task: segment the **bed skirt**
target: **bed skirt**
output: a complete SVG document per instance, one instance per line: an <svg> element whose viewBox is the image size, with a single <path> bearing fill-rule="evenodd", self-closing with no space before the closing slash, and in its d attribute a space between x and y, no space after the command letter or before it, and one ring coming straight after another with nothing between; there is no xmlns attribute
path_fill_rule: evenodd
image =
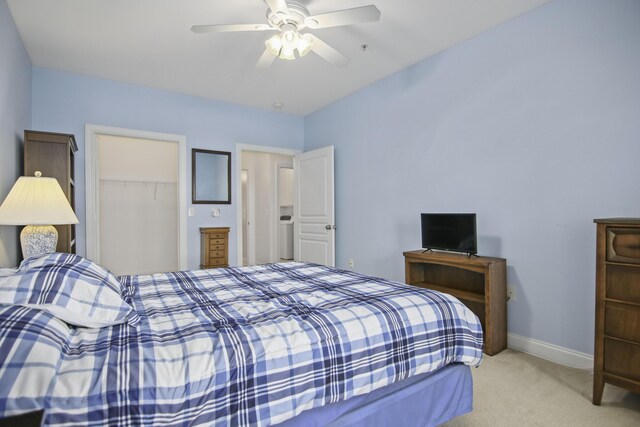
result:
<svg viewBox="0 0 640 427"><path fill-rule="evenodd" d="M418 375L398 383L392 384L364 395L356 396L344 401L306 411L278 425L280 427L302 427L323 426L340 427L344 426L367 427L419 427L436 426L472 410L473 397L471 368L463 364L455 363L435 372Z"/></svg>

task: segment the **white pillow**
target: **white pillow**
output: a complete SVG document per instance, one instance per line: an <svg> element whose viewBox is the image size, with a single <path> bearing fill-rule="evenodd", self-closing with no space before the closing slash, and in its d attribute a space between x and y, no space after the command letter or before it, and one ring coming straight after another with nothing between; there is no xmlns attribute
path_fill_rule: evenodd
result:
<svg viewBox="0 0 640 427"><path fill-rule="evenodd" d="M134 326L138 324L140 319L136 312L123 298L121 294L122 286L112 273L89 260L73 254L52 253L29 258L25 260L14 274L0 278L0 304L18 305L47 311L52 315L72 325L93 328L97 328L125 323Z"/></svg>

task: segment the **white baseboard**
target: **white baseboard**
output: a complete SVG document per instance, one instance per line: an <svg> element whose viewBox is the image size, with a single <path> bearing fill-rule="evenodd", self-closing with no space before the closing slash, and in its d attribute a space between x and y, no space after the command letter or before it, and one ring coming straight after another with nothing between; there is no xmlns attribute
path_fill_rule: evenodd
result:
<svg viewBox="0 0 640 427"><path fill-rule="evenodd" d="M588 354L579 352L566 348L530 338L511 333L507 333L508 347L513 349L539 357L543 359L574 368L589 370L593 370L593 356Z"/></svg>

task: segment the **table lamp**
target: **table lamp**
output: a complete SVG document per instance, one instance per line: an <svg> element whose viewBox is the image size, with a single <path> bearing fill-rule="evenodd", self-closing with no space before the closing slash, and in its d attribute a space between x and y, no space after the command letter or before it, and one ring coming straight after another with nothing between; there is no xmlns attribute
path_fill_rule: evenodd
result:
<svg viewBox="0 0 640 427"><path fill-rule="evenodd" d="M55 252L58 238L58 233L53 225L75 224L79 222L59 184L56 178L42 177L42 172L36 171L34 177L20 176L0 207L0 224L9 225L26 225L20 235L23 255L25 259L31 256L43 253Z"/></svg>

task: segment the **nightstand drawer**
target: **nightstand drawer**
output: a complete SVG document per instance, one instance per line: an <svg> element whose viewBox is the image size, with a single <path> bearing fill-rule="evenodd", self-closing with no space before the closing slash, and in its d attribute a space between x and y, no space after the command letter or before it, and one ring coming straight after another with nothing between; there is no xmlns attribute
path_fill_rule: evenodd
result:
<svg viewBox="0 0 640 427"><path fill-rule="evenodd" d="M605 307L605 335L640 343L640 307L626 305L608 302Z"/></svg>
<svg viewBox="0 0 640 427"><path fill-rule="evenodd" d="M632 302L640 303L640 267L613 265L606 265L606 298Z"/></svg>
<svg viewBox="0 0 640 427"><path fill-rule="evenodd" d="M211 241L214 239L223 239L223 241L226 237L226 235L222 233L207 233L208 235L209 240Z"/></svg>
<svg viewBox="0 0 640 427"><path fill-rule="evenodd" d="M609 261L631 263L640 264L640 229L636 228L627 228L609 227L607 230L607 260Z"/></svg>
<svg viewBox="0 0 640 427"><path fill-rule="evenodd" d="M210 258L209 261L209 266L213 266L212 267L226 265L224 258Z"/></svg>
<svg viewBox="0 0 640 427"><path fill-rule="evenodd" d="M604 368L606 372L635 380L640 382L640 345L608 338L605 338L604 351Z"/></svg>

